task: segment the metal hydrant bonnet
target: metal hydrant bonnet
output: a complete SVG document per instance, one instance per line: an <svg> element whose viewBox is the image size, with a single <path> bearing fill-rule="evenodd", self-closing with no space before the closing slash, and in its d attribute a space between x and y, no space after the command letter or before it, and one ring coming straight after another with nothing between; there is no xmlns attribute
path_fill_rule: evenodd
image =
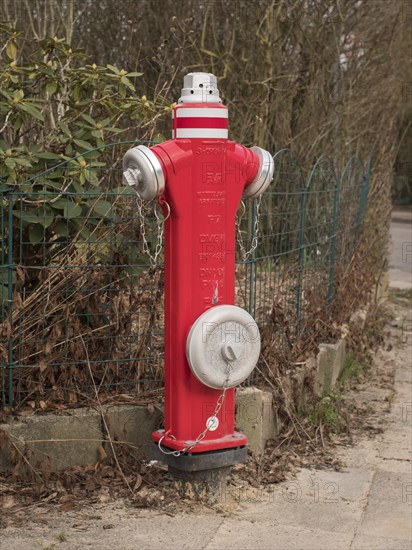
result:
<svg viewBox="0 0 412 550"><path fill-rule="evenodd" d="M273 159L269 153L257 147L248 148L228 140L228 109L221 103L215 75L204 73L191 73L185 76L181 98L173 110L173 139L151 147L139 146L127 151L123 161L124 182L133 187L142 200L157 199L168 209L165 225L165 360L164 371L165 393L164 429L152 433L159 457L176 468L198 470L229 465L245 459L247 438L234 430L234 387L246 379L256 365L260 351L260 336L256 323L246 311L234 305L235 291L235 220L237 208L242 198L256 198L267 188L273 177Z"/></svg>

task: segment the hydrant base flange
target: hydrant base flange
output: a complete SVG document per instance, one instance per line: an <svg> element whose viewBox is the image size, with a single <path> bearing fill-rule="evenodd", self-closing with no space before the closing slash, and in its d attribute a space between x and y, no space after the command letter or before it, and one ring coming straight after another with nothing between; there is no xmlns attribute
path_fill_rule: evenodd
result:
<svg viewBox="0 0 412 550"><path fill-rule="evenodd" d="M211 505L226 502L227 490L227 479L231 469L230 466L197 471L183 471L169 466L169 472L172 476L174 480L174 487L177 493L181 498L188 499Z"/></svg>
<svg viewBox="0 0 412 550"><path fill-rule="evenodd" d="M154 459L165 463L170 467L176 470L180 470L188 472L194 472L229 467L235 464L246 462L247 458L247 446L201 453L183 454L179 456L167 455L161 452L157 444L153 443L153 453L152 455Z"/></svg>

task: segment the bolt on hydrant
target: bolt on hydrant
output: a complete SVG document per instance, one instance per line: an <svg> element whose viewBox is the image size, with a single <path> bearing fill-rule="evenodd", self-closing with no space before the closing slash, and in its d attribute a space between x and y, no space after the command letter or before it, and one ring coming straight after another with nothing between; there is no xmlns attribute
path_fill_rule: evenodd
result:
<svg viewBox="0 0 412 550"><path fill-rule="evenodd" d="M248 148L228 140L228 109L221 103L215 75L204 73L190 73L184 77L184 87L178 103L173 109L173 139L152 147L140 146L130 149L123 159L124 182L133 187L142 200L158 199L166 215L165 228L165 357L164 372L165 394L164 429L153 433L155 457L165 462L173 473L187 479L193 471L193 479L207 479L215 469L227 469L232 465L246 460L248 438L234 429L234 388L248 377L257 363L260 352L260 334L254 319L242 308L234 306L235 290L235 224L236 212L242 199L259 197L265 190L273 178L274 164L271 155L259 147Z"/></svg>

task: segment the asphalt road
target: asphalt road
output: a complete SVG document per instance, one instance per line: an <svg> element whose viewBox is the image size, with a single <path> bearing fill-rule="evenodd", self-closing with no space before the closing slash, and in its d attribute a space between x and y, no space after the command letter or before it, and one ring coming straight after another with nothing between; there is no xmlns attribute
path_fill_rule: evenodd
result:
<svg viewBox="0 0 412 550"><path fill-rule="evenodd" d="M412 211L394 211L392 215L391 230L391 250L389 262L389 275L390 287L404 289L412 289Z"/></svg>

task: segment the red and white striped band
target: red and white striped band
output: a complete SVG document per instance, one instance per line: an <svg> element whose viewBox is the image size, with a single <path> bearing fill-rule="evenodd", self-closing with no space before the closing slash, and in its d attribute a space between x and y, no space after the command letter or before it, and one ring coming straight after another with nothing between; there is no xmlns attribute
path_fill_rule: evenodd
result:
<svg viewBox="0 0 412 550"><path fill-rule="evenodd" d="M186 105L182 106L178 105L173 110L173 138L209 138L228 139L228 109L225 107L211 107L207 106L197 107Z"/></svg>

